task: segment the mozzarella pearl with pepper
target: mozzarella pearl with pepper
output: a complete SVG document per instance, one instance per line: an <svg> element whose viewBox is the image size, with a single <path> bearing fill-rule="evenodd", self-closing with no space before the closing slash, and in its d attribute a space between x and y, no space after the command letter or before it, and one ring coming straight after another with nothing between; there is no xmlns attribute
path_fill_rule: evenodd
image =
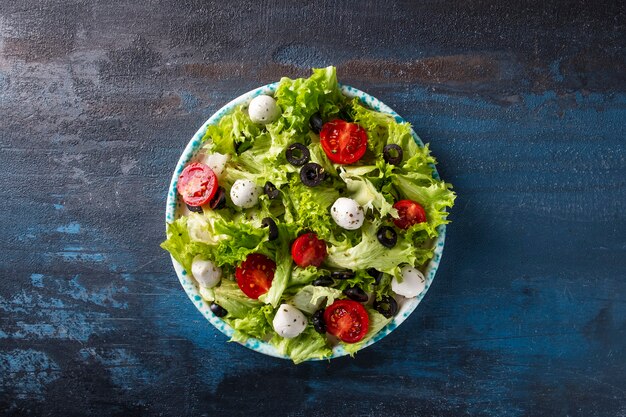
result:
<svg viewBox="0 0 626 417"><path fill-rule="evenodd" d="M248 107L248 113L252 122L260 124L268 124L277 120L281 114L281 110L273 97L266 95L259 95L251 101Z"/></svg>
<svg viewBox="0 0 626 417"><path fill-rule="evenodd" d="M304 314L298 309L288 304L281 304L277 310L276 314L273 320L273 328L279 335L285 338L294 338L303 332L306 328L307 320Z"/></svg>
<svg viewBox="0 0 626 417"><path fill-rule="evenodd" d="M261 191L260 187L257 187L253 181L242 179L240 179L235 181L230 191L230 196L232 201L236 206L244 208L251 208L257 204Z"/></svg>
<svg viewBox="0 0 626 417"><path fill-rule="evenodd" d="M196 257L192 262L191 269L191 273L201 287L210 288L215 287L220 282L222 275L222 270L211 261Z"/></svg>
<svg viewBox="0 0 626 417"><path fill-rule="evenodd" d="M415 297L424 291L426 282L423 274L416 268L412 266L405 266L401 268L402 282L399 282L396 277L393 277L391 284L391 289L397 294L409 298Z"/></svg>
<svg viewBox="0 0 626 417"><path fill-rule="evenodd" d="M365 217L363 208L354 200L349 198L339 197L331 207L331 216L337 225L347 230L358 230L363 224Z"/></svg>

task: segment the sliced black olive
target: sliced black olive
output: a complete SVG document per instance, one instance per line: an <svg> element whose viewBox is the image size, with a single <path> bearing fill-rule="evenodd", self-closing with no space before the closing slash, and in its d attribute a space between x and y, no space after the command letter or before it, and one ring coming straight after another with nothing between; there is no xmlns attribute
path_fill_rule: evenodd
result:
<svg viewBox="0 0 626 417"><path fill-rule="evenodd" d="M209 204L212 209L214 210L218 210L224 208L226 204L226 198L225 189L221 186L219 186L215 194L211 200Z"/></svg>
<svg viewBox="0 0 626 417"><path fill-rule="evenodd" d="M320 113L314 113L310 118L309 122L311 130L315 133L319 134L322 129L323 125L323 121L321 116Z"/></svg>
<svg viewBox="0 0 626 417"><path fill-rule="evenodd" d="M303 184L310 187L314 187L320 184L325 178L325 171L323 167L318 164L314 163L307 163L301 168L300 173L300 177Z"/></svg>
<svg viewBox="0 0 626 417"><path fill-rule="evenodd" d="M323 335L326 331L326 324L324 320L324 308L321 308L314 313L311 320L314 327L315 331Z"/></svg>
<svg viewBox="0 0 626 417"><path fill-rule="evenodd" d="M383 226L378 229L377 233L377 237L380 243L384 246L388 248L392 248L396 245L397 241L397 234L394 229L388 226Z"/></svg>
<svg viewBox="0 0 626 417"><path fill-rule="evenodd" d="M268 238L269 241L272 241L278 238L279 232L278 228L274 220L270 217L265 217L267 218L262 219L262 227L269 227L269 231Z"/></svg>
<svg viewBox="0 0 626 417"><path fill-rule="evenodd" d="M374 268L368 268L367 271L367 273L375 279L375 283L376 285L380 284L380 282L383 276L383 273Z"/></svg>
<svg viewBox="0 0 626 417"><path fill-rule="evenodd" d="M295 166L302 166L308 162L310 158L310 153L307 147L299 143L295 143L288 146L285 152L286 160L291 164Z"/></svg>
<svg viewBox="0 0 626 417"><path fill-rule="evenodd" d="M271 200L275 199L279 196L280 192L279 191L274 184L268 181L267 181L264 186L264 192L268 197Z"/></svg>
<svg viewBox="0 0 626 417"><path fill-rule="evenodd" d="M211 303L210 306L210 310L218 317L223 317L227 315L228 314L227 310L222 307L216 303Z"/></svg>
<svg viewBox="0 0 626 417"><path fill-rule="evenodd" d="M330 274L333 279L344 280L350 279L355 277L355 272L350 270L344 270L340 271L335 271Z"/></svg>
<svg viewBox="0 0 626 417"><path fill-rule="evenodd" d="M317 286L327 286L325 287L331 286L334 282L332 278L328 276L323 276L313 281L312 285Z"/></svg>
<svg viewBox="0 0 626 417"><path fill-rule="evenodd" d="M203 210L201 206L191 206L188 204L186 204L186 205L189 210L189 211L199 213L203 213Z"/></svg>
<svg viewBox="0 0 626 417"><path fill-rule="evenodd" d="M343 292L347 297L355 301L362 302L367 302L369 298L369 297L361 288L357 287L350 287L346 289Z"/></svg>
<svg viewBox="0 0 626 417"><path fill-rule="evenodd" d="M395 299L391 296L383 295L380 301L376 300L373 305L375 310L382 314L384 317L389 318L393 317L398 311L398 305Z"/></svg>
<svg viewBox="0 0 626 417"><path fill-rule="evenodd" d="M393 165L399 165L402 161L403 157L403 153L402 149L399 145L395 144L387 144L383 149L383 157L386 162Z"/></svg>

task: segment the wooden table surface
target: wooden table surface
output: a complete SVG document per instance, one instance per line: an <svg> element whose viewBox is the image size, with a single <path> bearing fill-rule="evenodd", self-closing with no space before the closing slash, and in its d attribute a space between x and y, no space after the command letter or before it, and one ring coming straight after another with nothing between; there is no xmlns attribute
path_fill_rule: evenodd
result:
<svg viewBox="0 0 626 417"><path fill-rule="evenodd" d="M0 0L0 412L4 415L335 416L626 416L626 49L626 7L624 2L407 1L237 2L150 0L89 1L85 0ZM186 143L209 115L235 96L281 77L307 75L311 66L337 65L340 80L378 97L408 119L438 157L440 174L458 191L441 268L422 305L393 334L352 358L295 366L230 343L197 312L178 283L167 254L158 247L164 236L164 205L171 172Z"/></svg>

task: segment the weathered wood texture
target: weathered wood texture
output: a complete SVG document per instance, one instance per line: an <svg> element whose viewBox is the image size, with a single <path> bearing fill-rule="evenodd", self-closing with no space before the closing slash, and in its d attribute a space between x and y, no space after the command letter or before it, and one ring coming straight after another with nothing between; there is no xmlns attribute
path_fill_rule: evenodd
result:
<svg viewBox="0 0 626 417"><path fill-rule="evenodd" d="M626 15L624 2L500 1L263 2L27 0L0 0L0 415L275 415L462 416L626 416L626 160ZM336 64L342 81L375 95L407 118L439 157L441 175L455 185L460 198L453 211L443 263L432 289L411 318L389 337L351 359L294 365L254 353L227 341L198 314L178 284L167 255L157 247L164 236L164 203L171 172L186 142L206 118L232 97L282 76L306 75L309 67Z"/></svg>

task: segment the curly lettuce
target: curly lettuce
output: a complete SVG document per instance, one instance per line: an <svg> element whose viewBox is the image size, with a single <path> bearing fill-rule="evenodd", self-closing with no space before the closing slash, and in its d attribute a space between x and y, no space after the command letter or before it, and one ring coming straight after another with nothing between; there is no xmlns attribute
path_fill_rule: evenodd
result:
<svg viewBox="0 0 626 417"><path fill-rule="evenodd" d="M240 105L231 113L222 117L219 122L208 126L205 134L202 139L210 151L233 155L242 152L251 147L256 138L260 132L260 127L251 121L249 116L243 105Z"/></svg>
<svg viewBox="0 0 626 417"><path fill-rule="evenodd" d="M349 241L337 242L328 249L328 255L325 261L326 265L335 268L355 270L364 270L370 268L374 268L382 272L392 274L396 273L399 265L404 263L415 264L416 257L414 248L411 242L399 236L396 245L391 249L384 246L379 242L376 236L377 225L373 223L363 224L361 231L361 242L353 246Z"/></svg>
<svg viewBox="0 0 626 417"><path fill-rule="evenodd" d="M282 111L282 116L277 123L281 130L285 130L292 134L309 132L309 119L314 113L319 112L324 120L328 120L339 114L346 99L340 91L334 66L320 69L313 69L313 73L308 79L300 78L296 79L282 78L274 96Z"/></svg>
<svg viewBox="0 0 626 417"><path fill-rule="evenodd" d="M329 346L325 338L314 330L312 326L308 326L305 331L295 338L291 339L283 338L275 334L270 342L276 348L279 353L290 357L295 364L312 359L323 359L332 356L332 350Z"/></svg>

